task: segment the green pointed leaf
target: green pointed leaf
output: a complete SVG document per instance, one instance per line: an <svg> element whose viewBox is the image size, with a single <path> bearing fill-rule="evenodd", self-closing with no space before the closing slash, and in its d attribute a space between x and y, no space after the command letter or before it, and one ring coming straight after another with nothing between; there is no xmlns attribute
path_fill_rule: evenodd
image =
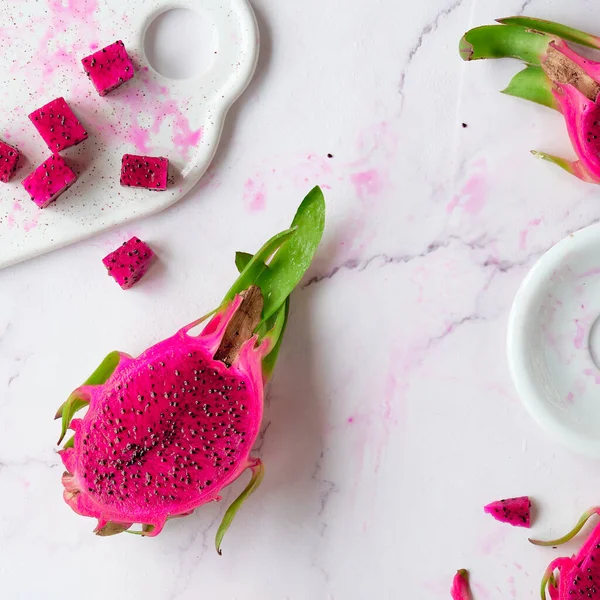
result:
<svg viewBox="0 0 600 600"><path fill-rule="evenodd" d="M155 528L155 526L150 524L142 524L142 528L141 531L137 531L128 529L125 532L133 535L146 536L153 532Z"/></svg>
<svg viewBox="0 0 600 600"><path fill-rule="evenodd" d="M59 445L63 439L76 412L90 404L88 399L78 394L76 389L69 397L59 408L54 419L62 418L61 435L58 441ZM105 383L110 377L119 363L120 359L120 353L115 350L106 356L99 366L85 382L83 385L100 385Z"/></svg>
<svg viewBox="0 0 600 600"><path fill-rule="evenodd" d="M62 408L62 413L61 434L58 440L57 444L60 444L64 438L71 422L75 414L80 410L89 405L89 399L80 396L79 397L75 391L64 404Z"/></svg>
<svg viewBox="0 0 600 600"><path fill-rule="evenodd" d="M111 522L110 521L100 529L96 529L94 532L97 536L106 537L116 535L125 531L132 525L130 524L126 524Z"/></svg>
<svg viewBox="0 0 600 600"><path fill-rule="evenodd" d="M263 373L266 379L270 379L274 370L283 339L283 335L288 321L290 298L288 297L285 301L283 306L277 311L275 321L271 330L267 333L265 337L271 338L273 344L273 348L263 360Z"/></svg>
<svg viewBox="0 0 600 600"><path fill-rule="evenodd" d="M542 57L546 50L549 42L552 38L540 33L532 32L520 27L509 25L489 25L472 29L465 34L461 40L459 46L460 55L463 60L468 61L489 58L499 58L510 57L518 59L532 65L539 65Z"/></svg>
<svg viewBox="0 0 600 600"><path fill-rule="evenodd" d="M497 22L508 25L523 27L527 29L556 36L568 41L592 48L600 48L600 38L577 29L573 28L557 23L551 21L522 16L507 17L509 18L498 19Z"/></svg>
<svg viewBox="0 0 600 600"><path fill-rule="evenodd" d="M574 175L576 174L573 162L563 158L553 155L538 151L532 150L531 154L541 159L556 165L562 169Z"/></svg>
<svg viewBox="0 0 600 600"><path fill-rule="evenodd" d="M69 448L73 448L74 447L74 443L75 435L71 436L63 446L63 450L65 450Z"/></svg>
<svg viewBox="0 0 600 600"><path fill-rule="evenodd" d="M252 254L244 252L236 252L235 259L235 264L238 271L240 273L246 268L253 256Z"/></svg>
<svg viewBox="0 0 600 600"><path fill-rule="evenodd" d="M502 93L534 102L559 111L559 106L552 92L552 83L541 67L533 66L527 66L526 68L515 75L507 87Z"/></svg>
<svg viewBox="0 0 600 600"><path fill-rule="evenodd" d="M254 466L251 467L252 475L250 482L234 502L230 505L225 514L217 532L215 540L215 546L219 555L222 555L221 546L223 538L230 526L233 519L245 500L258 488L264 477L264 467L261 461L257 460Z"/></svg>
<svg viewBox="0 0 600 600"><path fill-rule="evenodd" d="M310 191L301 204L292 223L292 228L296 228L296 233L279 250L268 265L269 269L263 271L256 281L263 293L264 300L263 319L267 319L279 309L297 285L310 265L322 237L325 223L325 202L323 194L319 187L315 187Z"/></svg>
<svg viewBox="0 0 600 600"><path fill-rule="evenodd" d="M297 233L297 227L292 227L272 237L253 257L248 263L225 296L223 302L229 301L255 283L258 278L265 269L265 264L274 253L287 241Z"/></svg>

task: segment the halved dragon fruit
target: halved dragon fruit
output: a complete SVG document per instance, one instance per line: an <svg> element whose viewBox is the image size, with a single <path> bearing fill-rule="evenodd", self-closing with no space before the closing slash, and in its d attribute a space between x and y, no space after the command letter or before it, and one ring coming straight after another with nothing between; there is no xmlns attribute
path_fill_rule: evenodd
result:
<svg viewBox="0 0 600 600"><path fill-rule="evenodd" d="M133 187L139 187L157 191L165 191L167 186L168 170L169 163L167 158L161 157L154 157L125 154L122 158L122 164L120 182L122 186Z"/></svg>
<svg viewBox="0 0 600 600"><path fill-rule="evenodd" d="M504 93L526 99L560 111L564 116L572 145L578 157L578 161L570 161L547 153L532 151L534 155L555 164L584 181L600 183L600 103L598 97L600 90L600 63L584 58L568 46L567 41L600 50L600 38L560 24L533 18L517 16L498 20L500 25L477 27L466 33L460 41L460 55L465 60L510 57L522 60L528 66L513 78Z"/></svg>
<svg viewBox="0 0 600 600"><path fill-rule="evenodd" d="M600 523L594 529L578 553L571 557L561 557L552 561L546 570L542 580L541 591L542 598L546 600L547 593L551 600L600 599ZM541 546L556 546L568 542L581 530L592 515L600 513L600 507L594 507L585 512L573 529L561 538L548 541L528 540L534 544Z"/></svg>
<svg viewBox="0 0 600 600"><path fill-rule="evenodd" d="M40 134L52 152L56 153L70 147L78 144L87 139L88 135L86 131L65 100L61 96L31 113L29 118Z"/></svg>
<svg viewBox="0 0 600 600"><path fill-rule="evenodd" d="M122 289L129 289L145 275L155 256L151 248L137 237L133 237L125 242L118 248L105 257L102 261L107 269L110 276L119 284Z"/></svg>
<svg viewBox="0 0 600 600"><path fill-rule="evenodd" d="M451 594L452 600L472 600L472 596L469 581L469 575L468 571L464 569L459 569L454 577L451 589Z"/></svg>
<svg viewBox="0 0 600 600"><path fill-rule="evenodd" d="M20 154L17 149L0 140L0 181L6 183L12 178L16 169Z"/></svg>
<svg viewBox="0 0 600 600"><path fill-rule="evenodd" d="M22 184L29 194L34 203L40 208L45 208L52 203L78 179L76 175L61 156L57 154L53 154L32 173L23 180Z"/></svg>
<svg viewBox="0 0 600 600"><path fill-rule="evenodd" d="M500 500L490 503L484 507L484 512L491 515L498 521L510 524L514 526L529 528L531 524L530 519L531 499L526 496Z"/></svg>
<svg viewBox="0 0 600 600"><path fill-rule="evenodd" d="M83 386L74 391L56 414L62 421L61 442L69 427L75 432L60 452L67 471L63 474L64 498L77 514L97 518L97 535L110 535L129 530L135 522L141 524L140 535L156 536L170 518L189 515L200 505L220 499L220 492L248 468L253 473L249 484L226 512L216 537L216 548L220 552L221 541L242 502L258 487L264 473L261 461L250 454L261 423L265 383L272 374L287 320L289 296L310 264L324 228L324 198L317 187L303 201L290 228L269 240L254 256L240 253L235 257L240 275L216 310L142 353L137 359L121 352L111 352ZM198 336L191 331L207 318L212 317ZM85 417L73 419L75 412L88 406Z"/></svg>
<svg viewBox="0 0 600 600"><path fill-rule="evenodd" d="M122 41L119 40L114 43L100 50L89 56L82 59L82 63L85 71L98 92L100 96L104 96L132 78L134 75L134 67Z"/></svg>

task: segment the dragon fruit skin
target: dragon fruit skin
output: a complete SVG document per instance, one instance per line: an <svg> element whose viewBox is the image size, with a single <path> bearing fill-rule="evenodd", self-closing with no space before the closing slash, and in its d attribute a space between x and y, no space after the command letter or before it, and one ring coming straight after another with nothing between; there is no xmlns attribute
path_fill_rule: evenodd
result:
<svg viewBox="0 0 600 600"><path fill-rule="evenodd" d="M153 261L155 255L151 248L138 238L134 236L104 258L102 261L107 269L109 274L120 286L124 290L129 289L144 276Z"/></svg>
<svg viewBox="0 0 600 600"><path fill-rule="evenodd" d="M59 97L31 113L29 118L38 131L50 150L54 153L60 152L65 149L83 142L88 136L86 131L63 97Z"/></svg>
<svg viewBox="0 0 600 600"><path fill-rule="evenodd" d="M528 496L500 500L490 503L484 507L484 512L492 516L498 521L512 525L512 526L530 528L530 516L531 502Z"/></svg>
<svg viewBox="0 0 600 600"><path fill-rule="evenodd" d="M578 160L572 161L542 152L532 151L534 155L555 164L586 182L600 183L600 105L597 100L600 89L600 63L584 58L567 45L567 41L598 49L600 45L600 38L556 23L525 17L511 17L499 20L501 25L479 27L468 32L461 41L460 50L464 60L507 57L519 58L528 64L525 70L516 75L504 92L509 94L536 102L558 110L564 117L570 139Z"/></svg>
<svg viewBox="0 0 600 600"><path fill-rule="evenodd" d="M20 154L17 149L0 140L0 182L8 183L14 174L16 170Z"/></svg>
<svg viewBox="0 0 600 600"><path fill-rule="evenodd" d="M92 82L100 96L104 96L112 91L130 79L134 76L134 67L122 41L119 40L114 43L82 59L84 70Z"/></svg>
<svg viewBox="0 0 600 600"><path fill-rule="evenodd" d="M451 594L452 600L472 600L472 596L469 583L469 575L468 571L464 569L459 569L454 577L451 589Z"/></svg>
<svg viewBox="0 0 600 600"><path fill-rule="evenodd" d="M268 342L257 344L256 335L244 342L237 357L229 367L214 358L232 318L242 303L242 296L237 296L226 308L215 315L198 336L188 335L193 324L147 350L136 359L121 353L118 366L104 385L80 387L75 393L89 401L88 413L81 419L73 419L70 427L75 430L74 446L60 451L67 473L63 476L64 498L77 514L98 518L97 532L109 523L129 526L141 522L147 535L154 536L160 532L168 518L189 514L200 505L219 498L220 490L231 483L246 469L258 463L248 455L260 428L264 395L261 362L269 346Z"/></svg>
<svg viewBox="0 0 600 600"><path fill-rule="evenodd" d="M541 584L541 597L545 600L548 594L551 600L595 599L600 600L600 523L592 531L578 553L571 557L561 557L552 561L546 570ZM584 513L573 529L561 538L549 541L529 540L533 544L540 546L548 546L555 547L571 540L584 526L592 515L600 513L600 507L593 507Z"/></svg>
<svg viewBox="0 0 600 600"><path fill-rule="evenodd" d="M42 209L47 207L52 203L78 179L76 175L61 156L57 154L53 154L33 172L23 180L22 184L35 204Z"/></svg>
<svg viewBox="0 0 600 600"><path fill-rule="evenodd" d="M169 163L167 158L161 157L154 157L125 154L122 158L122 163L120 180L121 186L144 188L155 191L165 191L167 186L168 170Z"/></svg>
<svg viewBox="0 0 600 600"><path fill-rule="evenodd" d="M216 536L215 547L220 554L221 542L241 504L259 487L265 473L261 461L249 455L262 420L265 382L272 376L289 314L290 295L310 265L324 230L325 205L322 192L317 186L302 201L290 228L275 235L254 254L238 252L235 263L240 273L217 309L134 358L121 352L111 352L89 378L60 407L55 418L63 420L59 445L70 428L75 432L59 450L66 469L62 479L65 500L76 513L99 520L95 532L102 537L125 532L156 536L169 518L189 515L199 505L220 499L220 491L248 468L252 472L248 485L226 511ZM196 335L198 325L210 318L200 334ZM74 418L76 413L87 407L83 418ZM130 531L132 524L141 524L141 531Z"/></svg>

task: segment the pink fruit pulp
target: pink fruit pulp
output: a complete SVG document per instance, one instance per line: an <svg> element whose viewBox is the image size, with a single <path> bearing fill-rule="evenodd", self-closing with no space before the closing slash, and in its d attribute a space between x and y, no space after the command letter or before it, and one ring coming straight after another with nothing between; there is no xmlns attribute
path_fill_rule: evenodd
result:
<svg viewBox="0 0 600 600"><path fill-rule="evenodd" d="M72 419L71 428L75 430L74 446L59 452L67 471L63 477L64 498L77 514L98 518L97 532L110 522L128 527L133 523L143 523L148 535L158 535L168 518L188 514L203 503L219 499L220 490L235 480L245 469L254 464L249 455L261 423L263 404L263 380L260 363L268 350L267 341L257 345L256 335L245 342L231 367L213 359L228 324L242 300L238 295L224 310L215 315L199 336L189 335L193 324L147 350L136 359L123 354L115 371L104 385L82 387L77 391L91 402L83 419Z"/></svg>

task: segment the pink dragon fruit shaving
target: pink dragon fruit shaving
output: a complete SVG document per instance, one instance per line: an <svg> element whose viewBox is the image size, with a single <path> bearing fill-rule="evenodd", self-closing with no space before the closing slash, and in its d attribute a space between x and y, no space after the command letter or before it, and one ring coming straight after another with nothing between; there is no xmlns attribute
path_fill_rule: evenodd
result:
<svg viewBox="0 0 600 600"><path fill-rule="evenodd" d="M463 569L457 571L454 577L451 589L451 594L452 600L472 600L472 596L469 583L469 574L467 570Z"/></svg>
<svg viewBox="0 0 600 600"><path fill-rule="evenodd" d="M484 512L491 515L498 521L510 524L514 526L530 528L530 516L531 502L529 497L524 496L492 502L484 507Z"/></svg>

